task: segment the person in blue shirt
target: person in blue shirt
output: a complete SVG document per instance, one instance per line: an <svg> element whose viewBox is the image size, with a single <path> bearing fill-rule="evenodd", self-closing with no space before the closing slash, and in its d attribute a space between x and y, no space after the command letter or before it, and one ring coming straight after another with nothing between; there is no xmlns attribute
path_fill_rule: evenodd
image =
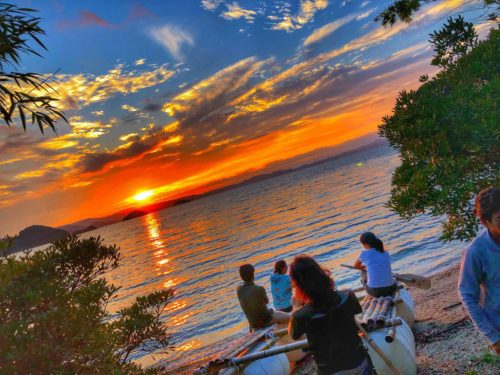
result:
<svg viewBox="0 0 500 375"><path fill-rule="evenodd" d="M359 257L355 262L354 267L367 272L367 284L365 288L368 294L373 297L378 297L391 296L397 290L397 286L393 277L392 273L390 255L385 251L383 242L379 239L371 232L365 232L360 237L360 241L364 248Z"/></svg>
<svg viewBox="0 0 500 375"><path fill-rule="evenodd" d="M273 299L273 305L276 310L286 312L292 312L292 292L291 281L290 277L287 273L288 269L288 266L285 260L280 260L275 263L274 268L274 273L270 277L271 291Z"/></svg>
<svg viewBox="0 0 500 375"><path fill-rule="evenodd" d="M491 187L481 191L477 196L475 202L476 213L485 228L472 242L463 254L458 284L459 296L472 321L476 327L489 341L495 353L500 354L500 188Z"/></svg>

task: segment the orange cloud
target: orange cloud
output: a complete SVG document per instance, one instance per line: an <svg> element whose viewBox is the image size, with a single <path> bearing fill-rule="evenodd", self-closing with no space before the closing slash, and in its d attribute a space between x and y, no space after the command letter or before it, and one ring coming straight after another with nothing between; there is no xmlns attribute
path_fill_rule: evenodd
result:
<svg viewBox="0 0 500 375"><path fill-rule="evenodd" d="M134 93L146 88L158 85L166 81L173 76L175 72L169 69L166 63L151 71L131 71L125 72L123 64L120 64L106 74L98 76L81 74L73 75L57 75L58 84L54 85L56 92L50 94L60 99L55 105L63 110L72 109L77 109L92 104L104 101L117 94L127 94ZM97 116L102 113L96 111Z"/></svg>

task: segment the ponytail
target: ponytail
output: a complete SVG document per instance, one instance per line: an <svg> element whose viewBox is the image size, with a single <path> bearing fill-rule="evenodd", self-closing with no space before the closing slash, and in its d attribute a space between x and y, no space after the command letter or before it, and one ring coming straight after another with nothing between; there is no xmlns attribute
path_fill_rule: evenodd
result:
<svg viewBox="0 0 500 375"><path fill-rule="evenodd" d="M364 232L360 237L360 242L364 244L366 244L370 246L376 250L382 253L384 252L384 246L382 241L378 238L371 232Z"/></svg>

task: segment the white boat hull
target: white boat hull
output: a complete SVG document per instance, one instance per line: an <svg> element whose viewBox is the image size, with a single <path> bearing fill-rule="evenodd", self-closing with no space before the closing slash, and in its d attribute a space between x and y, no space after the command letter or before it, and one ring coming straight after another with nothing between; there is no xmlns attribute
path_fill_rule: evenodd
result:
<svg viewBox="0 0 500 375"><path fill-rule="evenodd" d="M369 335L384 354L401 373L403 375L415 375L417 371L415 344L413 333L411 328L414 324L415 318L415 306L409 292L405 289L400 289L398 297L401 301L396 304L396 312L392 318L401 319L402 324L391 328L395 330L394 340L390 343L386 342L386 336L390 328L384 328L375 330L369 333ZM300 349L287 353L282 353L265 358L253 361L238 372L236 368L227 369L220 372L221 375L243 374L248 375L290 375L290 363L295 362L303 358L307 353ZM367 349L378 375L393 375L393 374L386 362L368 343L365 337L363 341ZM249 354L260 352L267 349L271 346L280 346L293 342L289 336L285 335L278 342L274 344L267 341L260 342L244 353Z"/></svg>
<svg viewBox="0 0 500 375"><path fill-rule="evenodd" d="M407 324L412 328L413 328L415 321L415 306L410 294L406 289L399 289L399 297L402 301L396 305L396 313L397 317L404 319Z"/></svg>
<svg viewBox="0 0 500 375"><path fill-rule="evenodd" d="M417 371L415 345L414 337L410 327L403 319L402 324L394 328L395 330L394 341L390 343L386 342L385 338L390 328L381 329L368 333L375 343L398 370L404 375L415 375ZM368 348L368 352L378 375L393 375L393 373L385 362L366 341L363 337L364 344Z"/></svg>

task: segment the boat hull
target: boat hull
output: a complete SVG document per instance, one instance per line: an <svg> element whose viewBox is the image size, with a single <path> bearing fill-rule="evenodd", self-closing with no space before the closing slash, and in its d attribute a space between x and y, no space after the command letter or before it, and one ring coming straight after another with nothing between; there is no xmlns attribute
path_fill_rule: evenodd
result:
<svg viewBox="0 0 500 375"><path fill-rule="evenodd" d="M407 324L412 328L413 328L415 321L415 306L410 294L406 289L399 289L399 297L402 301L396 304L396 313L397 317L404 319Z"/></svg>
<svg viewBox="0 0 500 375"><path fill-rule="evenodd" d="M381 329L370 332L369 335L384 354L401 373L403 375L415 375L417 370L416 361L415 343L413 334L409 325L403 319L401 324L394 328L395 334L391 343L386 342L386 337L390 328ZM368 348L368 352L378 375L392 375L393 373L385 361L379 355L368 343L365 337L363 338L364 344Z"/></svg>
<svg viewBox="0 0 500 375"><path fill-rule="evenodd" d="M401 319L401 324L391 327L377 329L368 333L371 338L393 365L399 370L402 375L415 375L417 371L416 360L415 341L411 328L414 324L415 306L409 292L405 289L400 289L397 297L399 301L395 306L392 315L393 320ZM290 364L303 358L307 353L300 349L285 353L279 354L253 361L241 369L233 368L220 371L221 375L243 374L248 375L290 375ZM362 338L378 375L393 375L386 361L369 344L366 338ZM273 346L282 346L294 341L286 334L276 342L265 340L257 343L244 353L246 354L258 353ZM395 332L387 342L386 339L391 329Z"/></svg>

